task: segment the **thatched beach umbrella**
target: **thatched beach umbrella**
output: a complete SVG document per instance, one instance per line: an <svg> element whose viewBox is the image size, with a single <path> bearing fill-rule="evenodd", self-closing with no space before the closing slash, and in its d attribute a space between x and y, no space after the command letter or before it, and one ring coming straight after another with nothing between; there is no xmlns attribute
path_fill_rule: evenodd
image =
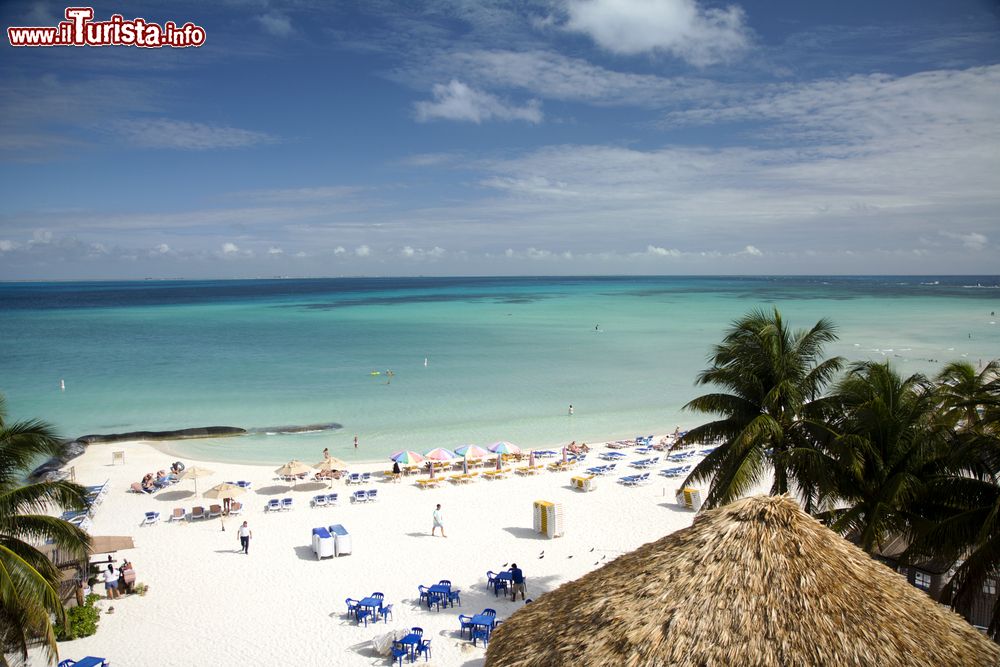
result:
<svg viewBox="0 0 1000 667"><path fill-rule="evenodd" d="M313 465L313 468L328 473L338 470L343 470L347 469L347 463L338 458L329 456L322 461ZM332 476L329 479L329 488L332 488Z"/></svg>
<svg viewBox="0 0 1000 667"><path fill-rule="evenodd" d="M789 497L751 497L699 515L692 526L641 547L521 608L493 633L486 655L486 667L536 667L565 664L581 665L778 667L788 665L900 667L930 665L964 667L1000 664L1000 647L979 633L960 616L939 605L900 576L807 515Z"/></svg>
<svg viewBox="0 0 1000 667"><path fill-rule="evenodd" d="M195 466L192 466L185 469L177 478L182 480L191 479L195 479L195 493L197 496L197 479L215 474L216 471Z"/></svg>

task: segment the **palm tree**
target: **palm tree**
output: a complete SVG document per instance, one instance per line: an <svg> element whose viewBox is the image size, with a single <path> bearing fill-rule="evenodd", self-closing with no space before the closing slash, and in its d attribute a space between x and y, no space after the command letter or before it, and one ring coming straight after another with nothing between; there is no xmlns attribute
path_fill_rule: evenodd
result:
<svg viewBox="0 0 1000 667"><path fill-rule="evenodd" d="M776 307L772 312L754 310L732 324L722 343L714 347L710 367L699 374L696 384L718 386L723 392L705 394L690 401L684 409L702 413L718 415L718 419L692 429L684 438L685 442L722 442L717 448L694 468L685 483L712 479L705 503L709 507L723 505L743 495L762 480L769 469L774 471L772 494L787 493L791 476L808 488L812 482L799 460L812 448L814 425L806 418L812 403L843 364L842 358L821 359L824 345L836 339L835 328L827 319L821 319L810 329L790 332Z"/></svg>
<svg viewBox="0 0 1000 667"><path fill-rule="evenodd" d="M79 485L65 481L23 483L26 473L40 458L57 454L61 445L51 426L36 420L7 423L5 399L0 394L0 643L0 663L5 665L27 660L28 647L42 640L49 660L58 656L51 619L53 614L60 623L64 620L64 611L58 592L62 574L47 557L33 545L48 541L70 554L83 556L89 544L89 537L84 531L61 519L47 515L46 511L58 507L76 509L84 507L85 490Z"/></svg>
<svg viewBox="0 0 1000 667"><path fill-rule="evenodd" d="M836 434L825 446L827 480L823 494L825 504L834 504L836 508L819 514L836 532L857 534L861 548L871 553L877 550L888 536L912 533L913 503L923 498L929 481L941 473L946 464L949 429L938 421L939 397L933 384L919 373L903 379L888 363L858 362L837 386L826 403L831 428Z"/></svg>
<svg viewBox="0 0 1000 667"><path fill-rule="evenodd" d="M987 411L995 412L1000 398L1000 361L994 359L978 372L970 362L958 361L947 364L936 378L938 383L945 415L951 419L956 427L960 427L964 430L974 429L981 423Z"/></svg>
<svg viewBox="0 0 1000 667"><path fill-rule="evenodd" d="M916 538L905 556L911 559L935 557L959 563L954 575L941 593L941 601L947 603L964 615L969 616L974 601L988 579L1000 580L1000 412L995 408L1000 402L1000 382L994 381L970 383L981 385L981 391L977 390L975 401L986 408L981 418L977 416L973 427L954 431L948 469L930 482L926 496L917 508L920 518ZM1000 639L1000 598L995 602L988 632L995 640ZM952 383L946 392L946 396L956 393ZM943 372L940 377L954 378L956 374ZM988 365L984 372L997 365L995 361ZM949 411L949 403L946 399L944 409Z"/></svg>

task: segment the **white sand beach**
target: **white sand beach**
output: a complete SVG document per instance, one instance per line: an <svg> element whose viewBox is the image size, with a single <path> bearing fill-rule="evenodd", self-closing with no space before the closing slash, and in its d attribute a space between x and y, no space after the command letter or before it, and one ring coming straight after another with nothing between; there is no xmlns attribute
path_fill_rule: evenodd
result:
<svg viewBox="0 0 1000 667"><path fill-rule="evenodd" d="M149 593L98 603L105 610L113 604L114 614L103 613L96 636L60 644L60 658L103 656L117 667L152 663L163 667L199 664L238 665L388 665L391 661L371 650L373 636L418 625L432 642L431 665L482 665L485 650L460 637L458 614L475 614L490 606L504 620L525 603L495 596L486 586L486 572L516 561L525 573L528 598L535 598L649 541L691 524L695 513L676 507L673 493L681 480L663 478L652 468L651 484L631 489L616 483L618 477L635 471L620 463L618 475L600 479L600 488L587 494L570 488L572 472L545 472L535 475L420 490L411 477L395 483L373 477L380 498L375 503L352 504L347 497L354 487L335 480L332 491L341 494L338 507L311 509L308 501L327 484L301 483L294 489L276 479L272 467L198 462L216 473L198 480L199 493L222 481L249 480L254 488L242 497L246 506L243 517L167 523L171 510L215 503L193 495L194 481L184 481L150 496L127 492L144 473L169 467L174 459L146 442L94 446L73 462L77 481L86 485L110 481L110 491L93 519L92 535L133 535L136 548L115 555L133 561L139 582L149 585ZM342 523L352 535L353 554L316 561L311 548L311 528ZM359 625L346 614L345 598L363 598L378 590L394 608L391 621ZM532 531L532 502L538 499L564 504L565 536L551 540ZM419 605L417 585L435 583L448 578L461 592L462 605L435 611ZM441 503L448 538L430 536L432 510ZM254 533L248 556L240 553L237 528L244 518ZM268 499L293 496L294 510L275 513L263 511ZM140 527L145 511L160 511L160 523ZM388 464L352 465L352 471L383 471ZM112 465L112 450L126 450L125 464ZM594 466L603 447L594 447L586 463ZM641 458L626 449L628 460Z"/></svg>

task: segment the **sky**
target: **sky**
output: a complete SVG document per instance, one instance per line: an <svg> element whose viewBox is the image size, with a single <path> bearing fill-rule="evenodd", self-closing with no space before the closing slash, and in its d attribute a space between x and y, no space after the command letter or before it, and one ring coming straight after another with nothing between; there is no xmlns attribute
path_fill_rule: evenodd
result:
<svg viewBox="0 0 1000 667"><path fill-rule="evenodd" d="M1000 274L1000 4L985 0L761 1L647 0L406 0L244 0L145 2L94 3L95 21L112 16L203 26L207 40L198 48L73 47L13 48L4 37L0 62L0 280L282 277L286 276L691 274ZM8 1L0 5L3 26L55 26L64 16L62 3Z"/></svg>

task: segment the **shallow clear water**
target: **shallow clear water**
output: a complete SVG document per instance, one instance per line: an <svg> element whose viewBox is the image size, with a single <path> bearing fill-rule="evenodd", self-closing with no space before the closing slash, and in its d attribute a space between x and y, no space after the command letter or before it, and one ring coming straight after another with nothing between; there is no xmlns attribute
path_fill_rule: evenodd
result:
<svg viewBox="0 0 1000 667"><path fill-rule="evenodd" d="M853 359L890 358L905 372L933 372L950 359L986 360L1000 356L1000 332L990 311L1000 311L1000 277L701 278L677 277L281 280L178 282L0 284L0 391L7 396L9 419L44 418L68 435L224 425L250 428L337 422L344 428L330 432L182 441L170 445L179 455L217 460L279 462L294 457L317 461L324 446L344 459L379 459L391 451L509 440L528 447L668 431L697 417L680 412L684 403L700 392L692 381L728 324L752 308L776 305L794 328L806 327L827 316L838 326L841 340L827 351ZM385 369L395 372L388 384Z"/></svg>

